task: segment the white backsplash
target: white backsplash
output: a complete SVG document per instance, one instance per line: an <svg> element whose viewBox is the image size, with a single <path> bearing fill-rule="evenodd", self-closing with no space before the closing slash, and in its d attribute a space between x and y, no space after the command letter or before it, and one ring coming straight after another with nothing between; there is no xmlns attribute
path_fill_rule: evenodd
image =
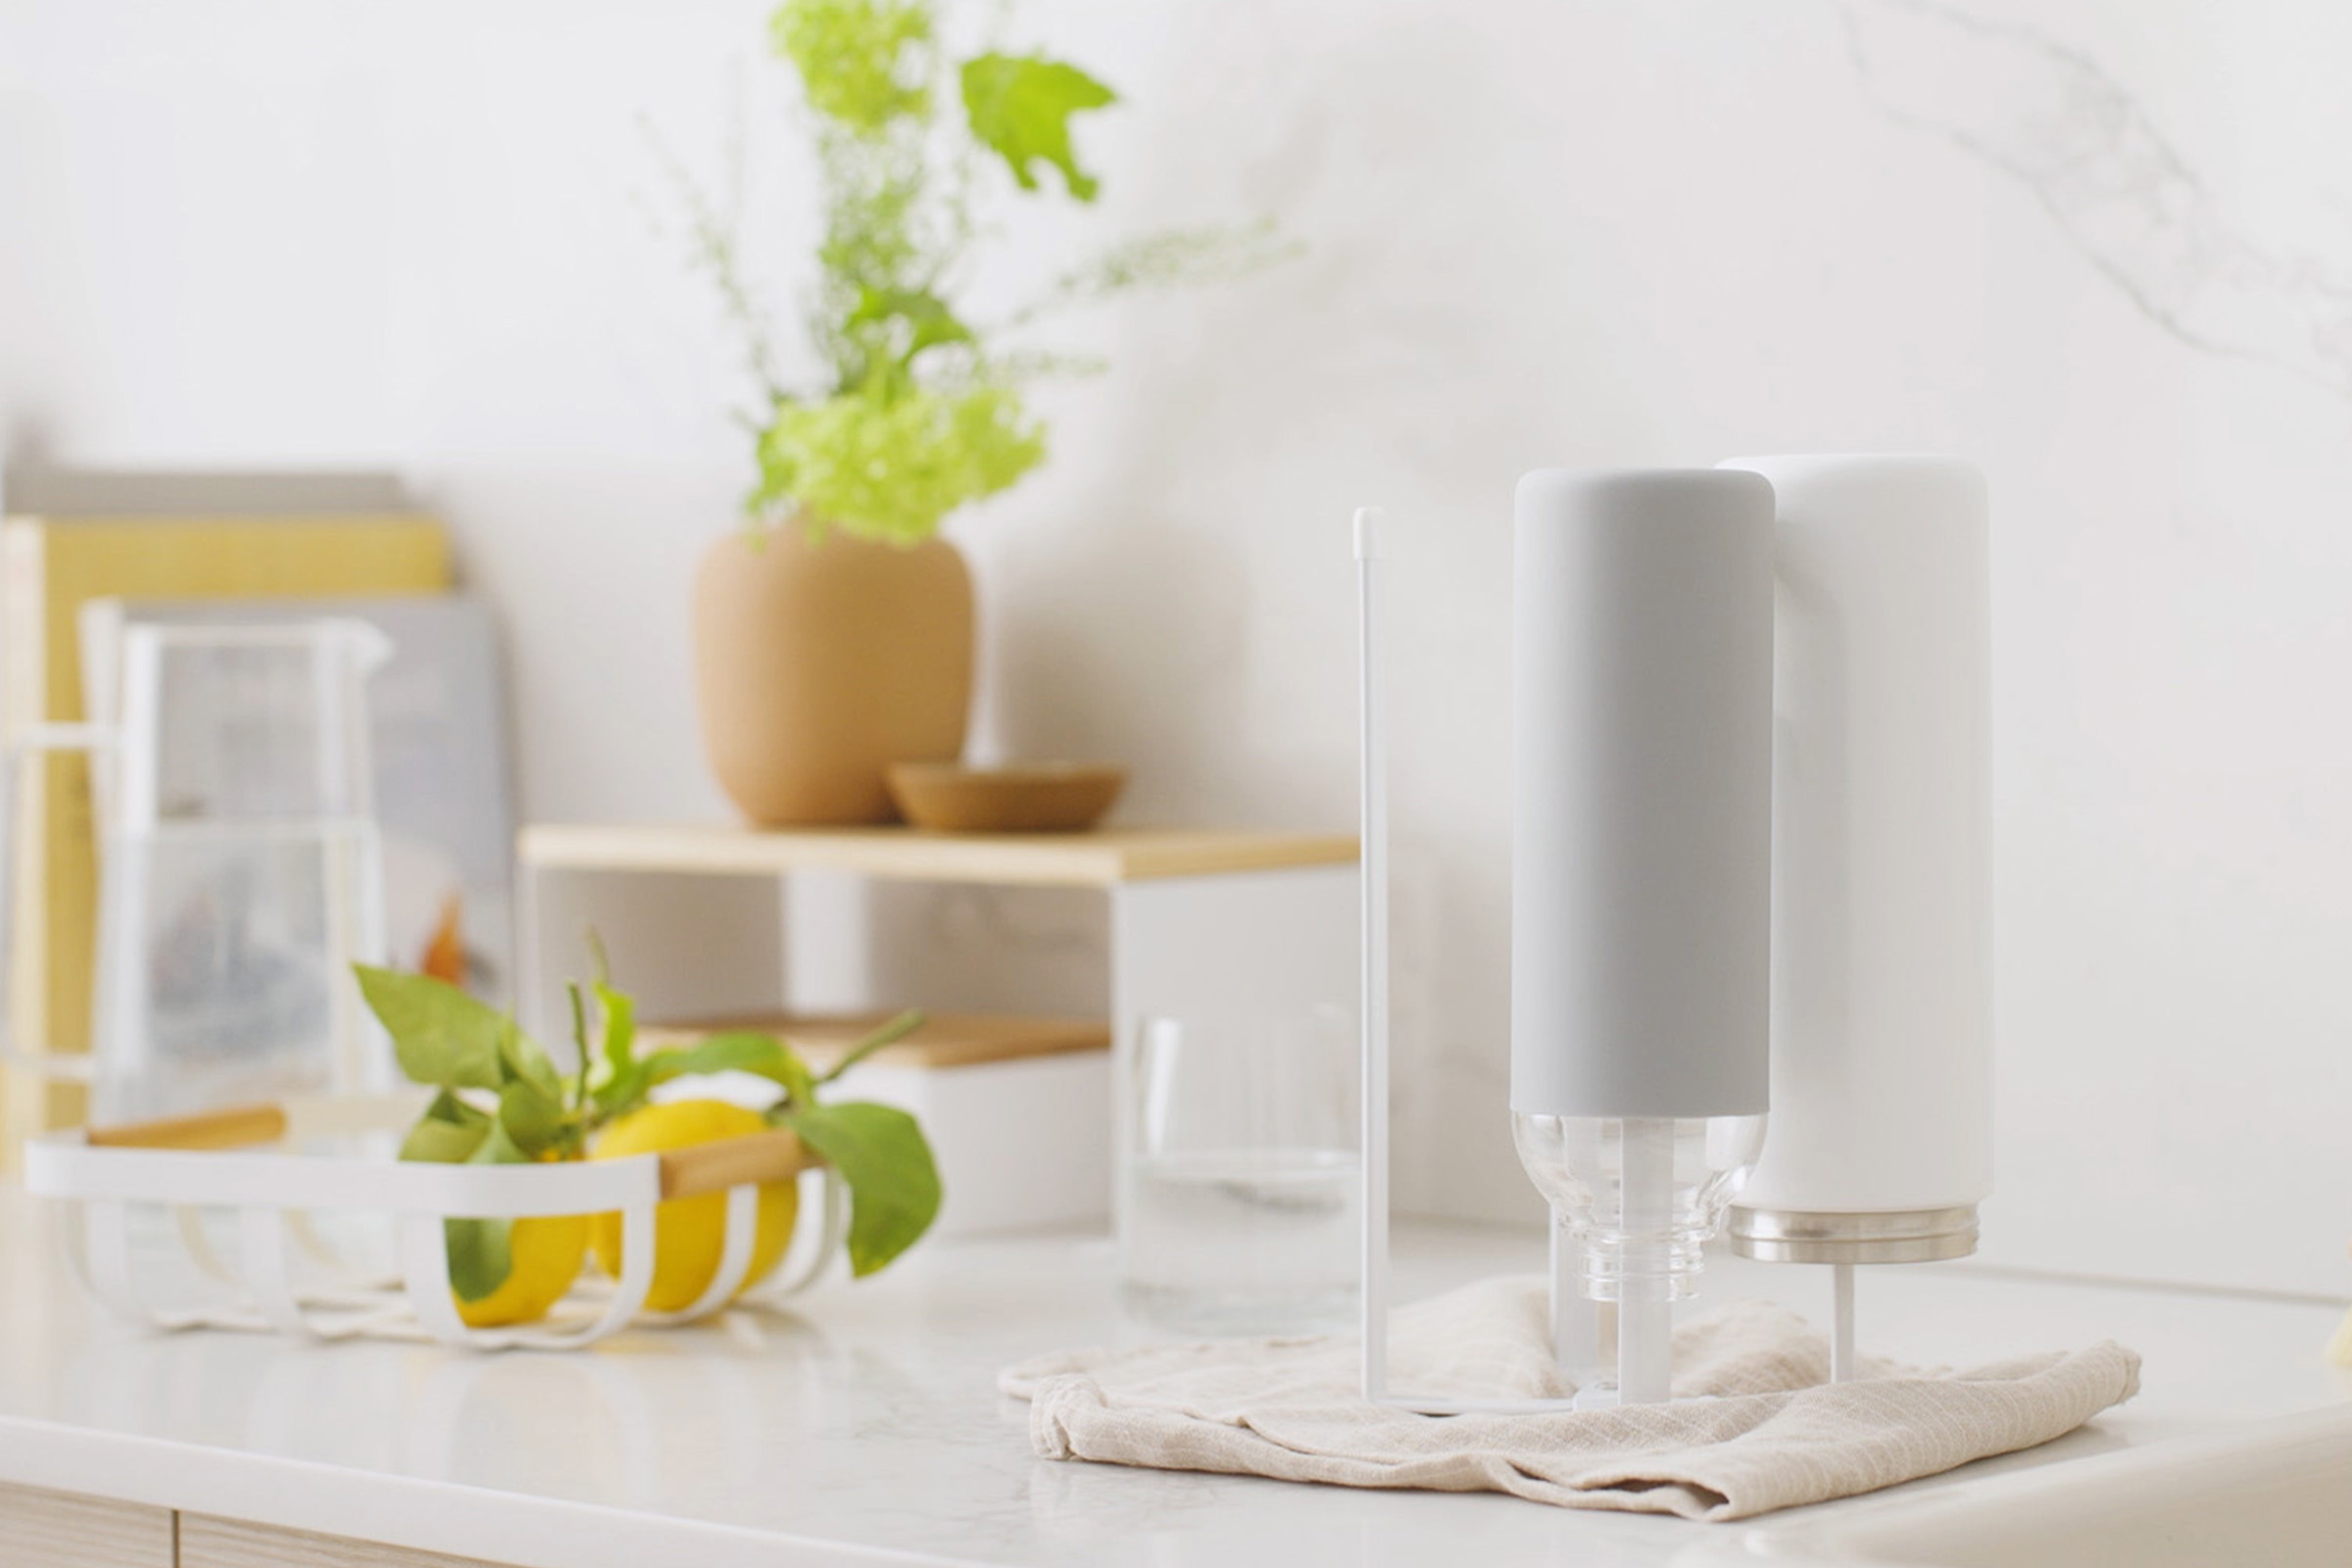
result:
<svg viewBox="0 0 2352 1568"><path fill-rule="evenodd" d="M1105 179L1094 234L1271 211L1307 244L1304 258L1250 285L1127 304L1072 324L1068 346L1107 351L1114 370L1051 394L1055 461L1040 478L957 523L983 585L984 748L1134 763L1128 817L1331 826L1352 814L1349 507L1365 499L1455 537L1396 696L1444 744L1399 781L1404 918L1441 954L1402 996L1399 1195L1422 1210L1516 1217L1533 1206L1500 1130L1497 725L1503 690L1476 677L1499 650L1510 483L1535 465L1709 463L1730 452L1930 448L1979 458L1994 498L2001 1164L1984 1251L2012 1264L2340 1293L2352 1212L2352 726L2344 718L2352 659L2352 104L2339 87L2352 11L2287 0L1703 1L1280 0L1018 4L1012 24L1098 69L1131 106L1079 131ZM156 8L154 12L24 0L0 12L0 412L80 463L399 465L457 526L469 574L511 616L527 812L540 818L717 816L692 724L684 626L687 572L749 476L729 423L738 358L669 232L640 112L690 161L716 162L732 70L753 125L755 263L797 280L810 222L756 0L647 7ZM1014 214L1003 287L1056 268L1084 238L1076 217ZM955 936L1015 915L957 905L909 919Z"/></svg>

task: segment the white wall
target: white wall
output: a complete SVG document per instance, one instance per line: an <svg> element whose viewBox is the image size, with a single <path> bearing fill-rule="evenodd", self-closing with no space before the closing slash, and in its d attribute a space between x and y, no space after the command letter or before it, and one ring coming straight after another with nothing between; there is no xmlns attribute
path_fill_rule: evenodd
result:
<svg viewBox="0 0 2352 1568"><path fill-rule="evenodd" d="M1057 458L1044 476L958 522L985 596L988 746L1133 760L1135 815L1326 825L1350 810L1348 507L1377 498L1444 542L1412 607L1404 722L1426 738L1399 788L1409 918L1430 953L1409 983L1407 1199L1451 1213L1526 1213L1530 1203L1500 1132L1501 583L1509 485L1532 465L1706 463L1727 452L1924 447L1978 456L1994 481L2003 1165L1986 1250L2011 1262L2336 1291L2352 1222L2352 896L2351 531L2352 108L2339 89L2352 17L2322 0L1984 0L1957 10L1894 1L1269 0L1017 6L1015 24L1099 70L1132 104L1083 130L1108 195L1087 221L1027 221L986 286L1001 293L1053 268L1084 235L1271 210L1312 246L1306 259L1243 288L1120 306L1081 323L1114 373L1050 394ZM664 204L635 122L648 114L691 161L714 164L732 78L750 105L760 257L787 299L809 235L805 183L754 3L122 4L107 0L0 0L0 411L84 464L396 464L459 529L468 574L506 607L517 658L526 808L534 816L716 816L693 734L683 643L686 573L747 479L746 452L720 411L743 390L710 300L646 216Z"/></svg>

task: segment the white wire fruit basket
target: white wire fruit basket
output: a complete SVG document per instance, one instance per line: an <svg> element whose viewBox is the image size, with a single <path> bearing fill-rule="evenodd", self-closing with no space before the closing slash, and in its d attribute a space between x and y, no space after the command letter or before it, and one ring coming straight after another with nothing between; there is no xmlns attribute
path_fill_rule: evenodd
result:
<svg viewBox="0 0 2352 1568"><path fill-rule="evenodd" d="M802 1182L807 1216L774 1278L755 1288L763 1300L794 1295L814 1283L841 1249L848 1204L845 1185L787 1130L767 1131L660 1153L521 1166L402 1162L388 1152L428 1097L407 1094L284 1102L122 1126L48 1134L25 1145L26 1190L63 1205L67 1247L91 1294L110 1309L169 1330L201 1327L281 1331L326 1342L364 1336L430 1340L481 1349L581 1348L627 1326L696 1321L734 1302L754 1261L760 1186L785 1179ZM501 1328L467 1326L453 1295L445 1220L620 1215L620 1271L609 1282L585 1274L544 1319ZM706 1289L680 1311L647 1309L656 1268L656 1207L663 1200L722 1192L726 1195L722 1253Z"/></svg>

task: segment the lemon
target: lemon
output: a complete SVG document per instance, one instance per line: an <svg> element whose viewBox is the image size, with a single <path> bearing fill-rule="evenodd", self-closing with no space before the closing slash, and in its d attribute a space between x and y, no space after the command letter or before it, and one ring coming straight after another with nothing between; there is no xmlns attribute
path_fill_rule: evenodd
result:
<svg viewBox="0 0 2352 1568"><path fill-rule="evenodd" d="M589 1244L589 1217L584 1215L530 1216L514 1221L511 1233L512 1269L507 1279L489 1295L473 1302L456 1296L456 1307L461 1320L469 1327L484 1328L536 1321L566 1294L581 1269Z"/></svg>
<svg viewBox="0 0 2352 1568"><path fill-rule="evenodd" d="M716 1273L723 1250L727 1194L716 1192L662 1201L656 1210L656 1266L645 1305L656 1311L681 1311L700 1298ZM766 1130L759 1113L726 1102L706 1099L677 1101L647 1106L614 1121L599 1138L590 1157L599 1160L675 1150ZM759 1193L753 1257L739 1294L771 1274L784 1256L798 1214L797 1183L786 1180L762 1184ZM622 1216L616 1212L597 1215L590 1222L590 1240L599 1266L616 1279L621 1271Z"/></svg>

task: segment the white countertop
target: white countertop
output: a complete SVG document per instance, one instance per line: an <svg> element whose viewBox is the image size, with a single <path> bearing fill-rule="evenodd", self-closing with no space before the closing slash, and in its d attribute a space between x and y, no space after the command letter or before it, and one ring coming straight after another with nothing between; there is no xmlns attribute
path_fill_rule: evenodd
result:
<svg viewBox="0 0 2352 1568"><path fill-rule="evenodd" d="M995 1393L997 1368L1038 1350L1139 1338L1117 1318L1107 1243L1065 1235L927 1244L876 1280L821 1286L794 1314L741 1310L701 1328L628 1334L585 1352L480 1354L384 1342L319 1347L270 1336L211 1332L162 1336L105 1317L80 1295L28 1199L0 1188L0 1480L143 1501L539 1568L868 1562L1179 1565L1506 1563L1656 1564L1745 1527L1555 1509L1499 1496L1375 1493L1042 1460L1030 1452L1024 1407ZM2352 1398L2352 1378L2320 1358L2338 1309L2323 1303L2042 1281L1944 1265L1864 1271L1859 1290L1864 1349L1918 1362L1959 1364L2113 1337L2144 1353L2143 1395L2061 1443L1954 1473L1974 1477ZM1479 1275L1540 1268L1541 1237L1476 1229L1399 1226L1399 1289L1415 1295ZM1706 1297L1768 1295L1821 1316L1827 1271L1719 1259L1701 1284Z"/></svg>

